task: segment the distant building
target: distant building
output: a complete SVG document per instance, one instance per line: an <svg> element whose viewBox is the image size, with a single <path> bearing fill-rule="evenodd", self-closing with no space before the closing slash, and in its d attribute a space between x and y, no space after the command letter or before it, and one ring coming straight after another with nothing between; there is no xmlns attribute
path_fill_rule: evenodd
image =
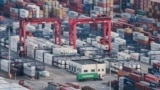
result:
<svg viewBox="0 0 160 90"><path fill-rule="evenodd" d="M104 77L102 76L106 74L106 64L104 63L98 62L94 60L90 59L84 59L82 60L73 60L69 61L69 67L68 71L76 74L81 73L98 73L101 77L102 78Z"/></svg>

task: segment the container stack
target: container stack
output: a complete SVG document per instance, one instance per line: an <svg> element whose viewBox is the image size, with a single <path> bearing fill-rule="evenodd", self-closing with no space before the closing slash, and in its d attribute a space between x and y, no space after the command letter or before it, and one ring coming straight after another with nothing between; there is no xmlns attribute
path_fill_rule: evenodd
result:
<svg viewBox="0 0 160 90"><path fill-rule="evenodd" d="M142 10L146 10L148 7L148 3L149 5L150 0L135 0L134 4L135 6L136 11L138 9Z"/></svg>
<svg viewBox="0 0 160 90"><path fill-rule="evenodd" d="M0 60L0 69L5 72L8 72L9 68L8 70L9 65L9 61L4 59L2 60Z"/></svg>
<svg viewBox="0 0 160 90"><path fill-rule="evenodd" d="M24 70L23 69L24 73L24 74L28 76L33 78L34 76L35 78L36 71L36 67L35 66L30 64L31 63L25 63L23 64Z"/></svg>
<svg viewBox="0 0 160 90"><path fill-rule="evenodd" d="M121 6L122 10L126 10L124 9L128 8L134 9L134 0L122 0L122 2Z"/></svg>
<svg viewBox="0 0 160 90"><path fill-rule="evenodd" d="M19 15L19 9L15 8L10 8L10 18L13 19L18 19Z"/></svg>
<svg viewBox="0 0 160 90"><path fill-rule="evenodd" d="M160 65L160 61L153 60L152 63L152 67L150 68L148 68L148 74L144 73L144 74L140 72L134 71L127 69L124 70L126 71L130 70L133 72L124 72L120 71L118 72L119 80L119 90L159 90L160 87L159 82L159 73L160 75L159 69Z"/></svg>
<svg viewBox="0 0 160 90"><path fill-rule="evenodd" d="M104 14L106 14L111 17L113 16L113 6L114 0L100 0L97 2L97 6L102 7L103 13Z"/></svg>
<svg viewBox="0 0 160 90"><path fill-rule="evenodd" d="M8 0L0 0L0 5L3 5L7 3L6 1Z"/></svg>
<svg viewBox="0 0 160 90"><path fill-rule="evenodd" d="M116 13L120 13L120 0L114 0L114 2L113 6L114 4L113 8L113 12Z"/></svg>
<svg viewBox="0 0 160 90"><path fill-rule="evenodd" d="M66 8L60 7L61 8L58 7L54 7L53 10L53 16L61 19L66 18L67 18L66 13L66 11L67 13Z"/></svg>
<svg viewBox="0 0 160 90"><path fill-rule="evenodd" d="M44 5L43 8L44 13L42 14L44 14L44 18L48 18L49 16L49 9L48 11L49 7L48 5Z"/></svg>
<svg viewBox="0 0 160 90"><path fill-rule="evenodd" d="M149 2L149 6L147 10L145 10L149 13L147 13L149 17L155 18L159 20L160 22L160 11L159 13L160 8L160 4L159 0L152 0Z"/></svg>
<svg viewBox="0 0 160 90"><path fill-rule="evenodd" d="M5 79L5 78L0 77L0 89L3 90L7 90L15 88L13 89L18 90L18 89L21 90L30 90L32 89L28 86L28 88L27 88L16 83L11 83L6 80ZM30 89L28 89L29 87Z"/></svg>
<svg viewBox="0 0 160 90"><path fill-rule="evenodd" d="M119 62L111 63L111 71L115 73L124 72L128 72L141 71L141 65L136 62L131 62L133 61L127 62L123 61L125 62Z"/></svg>

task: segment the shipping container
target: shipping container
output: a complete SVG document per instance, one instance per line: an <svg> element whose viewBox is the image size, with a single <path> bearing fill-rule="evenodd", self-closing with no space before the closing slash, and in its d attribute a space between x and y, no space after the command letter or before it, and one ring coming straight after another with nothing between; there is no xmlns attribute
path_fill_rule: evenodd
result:
<svg viewBox="0 0 160 90"><path fill-rule="evenodd" d="M77 74L76 77L77 80L80 81L91 79L96 80L101 78L99 76L98 73L83 73L85 74L81 73L79 74Z"/></svg>

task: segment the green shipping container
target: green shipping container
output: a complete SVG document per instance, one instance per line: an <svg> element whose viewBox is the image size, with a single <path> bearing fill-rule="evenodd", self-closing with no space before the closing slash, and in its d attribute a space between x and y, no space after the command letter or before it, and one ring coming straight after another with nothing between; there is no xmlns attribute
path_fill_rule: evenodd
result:
<svg viewBox="0 0 160 90"><path fill-rule="evenodd" d="M91 79L95 80L100 78L99 77L98 73L83 73L85 74L79 73L81 74L77 74L76 79L79 81Z"/></svg>
<svg viewBox="0 0 160 90"><path fill-rule="evenodd" d="M140 15L146 15L146 12L142 10L137 10L137 14Z"/></svg>

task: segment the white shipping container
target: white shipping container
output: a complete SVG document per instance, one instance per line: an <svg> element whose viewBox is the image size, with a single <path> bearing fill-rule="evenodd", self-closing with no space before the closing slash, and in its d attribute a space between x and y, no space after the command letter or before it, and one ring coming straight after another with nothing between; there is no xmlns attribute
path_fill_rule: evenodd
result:
<svg viewBox="0 0 160 90"><path fill-rule="evenodd" d="M19 41L19 36L11 36L11 49L12 51L17 52L17 45Z"/></svg>
<svg viewBox="0 0 160 90"><path fill-rule="evenodd" d="M137 40L139 36L143 36L145 35L139 32L133 32L133 40L136 41L137 41Z"/></svg>
<svg viewBox="0 0 160 90"><path fill-rule="evenodd" d="M86 4L92 4L93 2L93 0L83 0L83 3Z"/></svg>
<svg viewBox="0 0 160 90"><path fill-rule="evenodd" d="M92 42L92 38L87 38L87 43L91 44Z"/></svg>
<svg viewBox="0 0 160 90"><path fill-rule="evenodd" d="M115 32L111 32L111 35L112 39L119 37L119 34Z"/></svg>
<svg viewBox="0 0 160 90"><path fill-rule="evenodd" d="M29 15L29 11L24 9L20 9L19 17L23 18L27 18Z"/></svg>
<svg viewBox="0 0 160 90"><path fill-rule="evenodd" d="M55 56L49 53L44 53L44 62L49 65L52 65L53 56Z"/></svg>
<svg viewBox="0 0 160 90"><path fill-rule="evenodd" d="M25 66L23 70L25 75L32 77L34 77L36 72L35 70L35 66Z"/></svg>
<svg viewBox="0 0 160 90"><path fill-rule="evenodd" d="M64 48L53 48L53 55L76 55L77 54L77 50L71 49L72 48L68 48L62 47Z"/></svg>
<svg viewBox="0 0 160 90"><path fill-rule="evenodd" d="M127 13L123 13L120 15L124 18L128 18L127 19L131 18L131 14Z"/></svg>
<svg viewBox="0 0 160 90"><path fill-rule="evenodd" d="M100 36L96 36L96 41L99 42L102 37Z"/></svg>
<svg viewBox="0 0 160 90"><path fill-rule="evenodd" d="M129 60L130 59L130 55L122 52L118 52L118 56L117 54L118 58L118 60Z"/></svg>
<svg viewBox="0 0 160 90"><path fill-rule="evenodd" d="M20 9L14 8L10 8L10 12L16 14L18 14L19 10Z"/></svg>
<svg viewBox="0 0 160 90"><path fill-rule="evenodd" d="M149 58L144 56L140 56L140 61L144 63L149 64L150 60Z"/></svg>
<svg viewBox="0 0 160 90"><path fill-rule="evenodd" d="M90 14L90 17L95 18L97 17L97 14Z"/></svg>
<svg viewBox="0 0 160 90"><path fill-rule="evenodd" d="M111 43L112 47L112 51L117 52L119 51L119 43L115 43L113 42Z"/></svg>
<svg viewBox="0 0 160 90"><path fill-rule="evenodd" d="M80 17L78 18L91 18L87 16L83 14L82 14L78 16Z"/></svg>
<svg viewBox="0 0 160 90"><path fill-rule="evenodd" d="M160 22L157 22L157 27L160 27Z"/></svg>
<svg viewBox="0 0 160 90"><path fill-rule="evenodd" d="M0 69L3 71L8 72L9 68L9 61L4 59L0 60Z"/></svg>
<svg viewBox="0 0 160 90"><path fill-rule="evenodd" d="M115 9L120 8L120 5L113 5L114 10Z"/></svg>
<svg viewBox="0 0 160 90"><path fill-rule="evenodd" d="M117 33L119 34L119 37L124 38L125 38L124 33L124 29L117 29Z"/></svg>
<svg viewBox="0 0 160 90"><path fill-rule="evenodd" d="M73 11L69 11L68 15L70 18L74 18L78 17L79 14L77 12Z"/></svg>
<svg viewBox="0 0 160 90"><path fill-rule="evenodd" d="M150 51L149 50L148 55L160 55L160 51Z"/></svg>
<svg viewBox="0 0 160 90"><path fill-rule="evenodd" d="M131 53L130 55L131 59L135 60L139 60L139 58L140 54L138 53Z"/></svg>
<svg viewBox="0 0 160 90"><path fill-rule="evenodd" d="M47 71L42 71L41 70L40 75L44 77L49 77L50 75L51 74Z"/></svg>
<svg viewBox="0 0 160 90"><path fill-rule="evenodd" d="M65 31L63 31L63 36L68 37L69 37L69 32Z"/></svg>
<svg viewBox="0 0 160 90"><path fill-rule="evenodd" d="M98 0L98 2L103 3L107 3L108 0Z"/></svg>
<svg viewBox="0 0 160 90"><path fill-rule="evenodd" d="M149 39L149 37L142 35L141 35L136 38L139 40L148 41Z"/></svg>
<svg viewBox="0 0 160 90"><path fill-rule="evenodd" d="M95 10L91 10L90 13L90 15L96 15L94 16L98 17L96 16L100 14L99 11Z"/></svg>
<svg viewBox="0 0 160 90"><path fill-rule="evenodd" d="M160 60L151 60L151 65L153 65L153 63L160 63Z"/></svg>
<svg viewBox="0 0 160 90"><path fill-rule="evenodd" d="M75 41L77 42L77 46L85 46L86 44L87 43L78 39Z"/></svg>
<svg viewBox="0 0 160 90"><path fill-rule="evenodd" d="M27 24L27 31L33 32L37 29L35 27L29 24Z"/></svg>
<svg viewBox="0 0 160 90"><path fill-rule="evenodd" d="M38 44L36 44L32 42L27 42L27 56L33 58L34 58L34 53L36 48L37 49L38 48Z"/></svg>
<svg viewBox="0 0 160 90"><path fill-rule="evenodd" d="M121 38L115 38L114 41L115 43L119 43L121 45L125 45L126 44L126 40L125 40Z"/></svg>
<svg viewBox="0 0 160 90"><path fill-rule="evenodd" d="M43 57L44 53L45 53L49 52L45 50L36 50L35 53L35 60L37 60L41 62L43 62Z"/></svg>
<svg viewBox="0 0 160 90"><path fill-rule="evenodd" d="M103 11L103 8L98 6L94 6L94 10L101 12Z"/></svg>
<svg viewBox="0 0 160 90"><path fill-rule="evenodd" d="M158 50L156 51L160 50L160 44L154 42L152 43L151 44L151 50Z"/></svg>

